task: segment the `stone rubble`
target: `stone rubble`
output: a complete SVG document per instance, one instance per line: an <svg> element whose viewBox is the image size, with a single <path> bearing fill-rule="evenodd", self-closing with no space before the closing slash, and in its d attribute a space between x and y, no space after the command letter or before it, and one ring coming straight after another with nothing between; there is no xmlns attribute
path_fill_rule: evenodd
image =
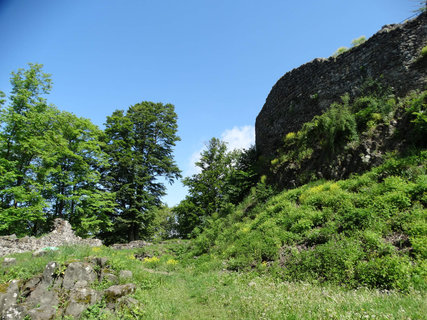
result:
<svg viewBox="0 0 427 320"><path fill-rule="evenodd" d="M39 238L26 236L22 238L17 238L16 235L2 236L0 238L0 257L3 256L15 253L20 253L25 252L36 251L36 256L44 253L43 249L48 247L52 248L67 245L77 245L100 246L102 245L102 241L98 239L83 239L80 237L75 235L68 221L59 218L54 220L54 230L48 234Z"/></svg>
<svg viewBox="0 0 427 320"><path fill-rule="evenodd" d="M106 307L111 312L127 306L140 306L138 301L128 296L136 291L136 287L134 283L119 284L119 279L109 267L107 258L92 258L78 262L72 262L62 266L54 261L48 263L42 274L26 281L20 280L14 280L0 286L0 319L23 320L23 319L44 320L70 318L78 319L87 308L103 301L108 302ZM127 270L121 270L121 279L132 277L132 272ZM97 283L106 283L110 285L106 290L96 288Z"/></svg>

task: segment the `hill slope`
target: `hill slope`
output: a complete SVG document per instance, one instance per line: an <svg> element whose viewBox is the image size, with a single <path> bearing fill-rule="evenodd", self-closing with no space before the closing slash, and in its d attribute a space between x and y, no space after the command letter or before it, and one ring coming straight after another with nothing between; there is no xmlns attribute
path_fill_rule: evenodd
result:
<svg viewBox="0 0 427 320"><path fill-rule="evenodd" d="M328 156L336 152L344 157L355 150L353 145L363 145L367 138L379 145L384 141L372 139L373 134L386 122L405 123L404 131L394 130L394 141L405 141L404 146L394 143L396 149L382 156L384 163L363 174L350 176L347 180L331 181L318 179L294 189L284 191L266 200L259 196L259 188L254 188L251 195L228 216L209 220L208 226L196 240L196 253L211 252L226 260L229 269L268 268L282 279L333 283L353 287L365 286L373 288L407 290L411 288L427 288L427 212L425 208L427 201L427 177L426 173L427 153L425 149L426 119L426 92L412 96L381 114L381 104L370 98L363 98L364 108L342 105L333 105L322 115L305 124L302 130L288 137L289 144L273 165L284 165L298 173L301 182L309 180L311 176L306 174L307 162L322 164L330 171L338 168L332 160L328 166ZM358 135L358 119L364 119L359 122L362 134ZM321 172L321 166L313 166Z"/></svg>

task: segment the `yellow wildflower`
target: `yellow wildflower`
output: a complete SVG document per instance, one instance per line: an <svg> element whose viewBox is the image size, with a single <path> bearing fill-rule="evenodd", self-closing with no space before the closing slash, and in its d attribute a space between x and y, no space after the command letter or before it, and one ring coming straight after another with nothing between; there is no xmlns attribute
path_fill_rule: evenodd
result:
<svg viewBox="0 0 427 320"><path fill-rule="evenodd" d="M155 257L145 257L143 260L144 263L156 263L160 261L160 259L154 256Z"/></svg>
<svg viewBox="0 0 427 320"><path fill-rule="evenodd" d="M178 264L178 261L174 259L170 259L165 263L168 265L174 265Z"/></svg>

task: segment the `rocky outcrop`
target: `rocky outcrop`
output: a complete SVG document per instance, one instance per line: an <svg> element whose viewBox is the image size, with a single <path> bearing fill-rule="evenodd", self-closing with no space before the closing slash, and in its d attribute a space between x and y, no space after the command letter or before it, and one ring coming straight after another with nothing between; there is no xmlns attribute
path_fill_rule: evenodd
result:
<svg viewBox="0 0 427 320"><path fill-rule="evenodd" d="M404 96L410 91L416 89L424 89L427 84L426 74L427 70L426 59L420 61L420 53L423 47L427 45L427 12L414 19L401 24L384 26L381 30L364 43L336 57L331 57L327 59L316 59L287 73L275 84L267 98L263 107L256 120L256 147L261 156L267 159L273 158L276 154L277 149L281 147L286 133L295 132L301 128L303 123L310 121L314 116L320 114L334 102L339 101L341 96L347 93L354 98L362 93L361 89L366 81L371 79L378 80L391 87L396 96Z"/></svg>
<svg viewBox="0 0 427 320"><path fill-rule="evenodd" d="M102 245L101 240L95 239L83 239L75 235L68 221L59 218L54 220L54 230L48 234L40 238L30 237L27 236L19 239L14 235L0 237L0 256L2 256L14 253L19 253L31 251L43 250L43 248L57 247L65 245L77 245L100 246Z"/></svg>
<svg viewBox="0 0 427 320"><path fill-rule="evenodd" d="M90 258L86 261L72 262L66 265L60 265L54 261L47 264L42 274L26 281L16 280L0 285L0 319L24 319L40 320L69 318L78 319L87 308L102 301L106 301L106 307L111 313L124 306L135 306L139 302L128 296L135 291L136 287L133 283L118 284L119 278L130 280L132 273L122 269L120 277L113 275L114 271L110 269L106 258ZM109 284L105 290L100 289ZM97 286L100 282L104 286Z"/></svg>

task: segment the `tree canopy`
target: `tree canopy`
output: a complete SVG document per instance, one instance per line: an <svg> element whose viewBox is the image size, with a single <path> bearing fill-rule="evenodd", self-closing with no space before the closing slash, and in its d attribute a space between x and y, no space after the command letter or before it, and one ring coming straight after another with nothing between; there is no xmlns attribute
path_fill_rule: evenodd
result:
<svg viewBox="0 0 427 320"><path fill-rule="evenodd" d="M217 138L212 138L207 145L205 150L201 154L200 160L196 164L200 171L190 177L186 177L183 181L184 185L188 187L189 195L174 210L178 218L178 228L181 235L185 237L190 237L195 228L203 228L208 218L226 215L230 207L239 203L247 194L252 186L256 183L257 177L253 166L255 157L255 149L243 151L239 150L228 151L226 143Z"/></svg>
<svg viewBox="0 0 427 320"><path fill-rule="evenodd" d="M108 157L109 167L104 173L103 185L111 192L116 194L116 208L114 213L111 217L115 225L112 237L120 241L125 237L129 241L150 236L150 226L154 220L153 209L161 205L161 198L165 193L165 184L158 179L162 177L171 183L180 177L180 171L174 161L173 156L173 148L179 139L177 135L177 117L172 104L155 103L144 101L129 108L126 113L122 110L117 110L107 118L105 133L105 145L104 149Z"/></svg>
<svg viewBox="0 0 427 320"><path fill-rule="evenodd" d="M130 107L127 111L117 110L107 118L105 131L101 130L89 120L61 110L47 103L46 96L50 92L52 84L50 75L43 72L41 64L29 64L28 68L13 72L11 78L12 90L8 97L0 90L0 234L37 235L48 231L53 219L60 217L69 221L77 233L82 236L100 236L107 242L139 239L153 234L154 208L161 207L161 198L165 193L165 186L160 177L171 183L181 176L173 158L173 148L179 139L177 135L177 117L172 104L142 102Z"/></svg>

